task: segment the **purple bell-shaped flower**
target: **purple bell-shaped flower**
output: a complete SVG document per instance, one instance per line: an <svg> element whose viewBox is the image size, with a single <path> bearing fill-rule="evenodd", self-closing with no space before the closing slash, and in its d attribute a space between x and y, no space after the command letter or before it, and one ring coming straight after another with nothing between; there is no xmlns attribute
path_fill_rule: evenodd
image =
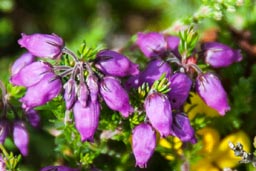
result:
<svg viewBox="0 0 256 171"><path fill-rule="evenodd" d="M99 83L98 78L94 75L89 75L87 78L86 82L89 89L90 94L90 98L93 103L97 101L98 100L99 88Z"/></svg>
<svg viewBox="0 0 256 171"><path fill-rule="evenodd" d="M121 85L120 81L113 77L107 76L108 77L104 77L100 85L100 92L102 96L108 107L112 109L112 110L119 111L123 117L128 117L133 111L133 109L129 102L129 97L127 93Z"/></svg>
<svg viewBox="0 0 256 171"><path fill-rule="evenodd" d="M2 145L5 141L5 140L9 133L10 128L8 122L5 120L1 120L0 123L0 142Z"/></svg>
<svg viewBox="0 0 256 171"><path fill-rule="evenodd" d="M98 127L99 118L100 112L100 106L98 102L95 103L89 102L86 107L83 107L79 101L77 101L74 105L73 109L75 122L75 125L77 129L81 136L81 140L82 142L87 141L93 141L93 138L96 131Z"/></svg>
<svg viewBox="0 0 256 171"><path fill-rule="evenodd" d="M44 76L47 72L51 72L52 70L52 66L51 68L50 64L39 61L38 62L34 62L24 67L17 73L13 75L12 76L10 80L12 84L19 86L23 86L28 87L32 86L38 83Z"/></svg>
<svg viewBox="0 0 256 171"><path fill-rule="evenodd" d="M155 32L151 32L147 33L138 33L136 43L137 47L138 46L145 56L149 58L154 57L160 57L165 55L167 47L167 43L163 34Z"/></svg>
<svg viewBox="0 0 256 171"><path fill-rule="evenodd" d="M77 94L78 100L84 108L85 107L86 107L88 102L90 93L89 92L87 85L83 82L80 82L79 86L78 87ZM96 99L95 96L94 99Z"/></svg>
<svg viewBox="0 0 256 171"><path fill-rule="evenodd" d="M23 156L27 156L28 154L29 135L27 131L24 123L20 121L15 121L14 124L13 129L13 133L14 143L20 151Z"/></svg>
<svg viewBox="0 0 256 171"><path fill-rule="evenodd" d="M30 110L26 111L26 115L30 124L34 127L38 127L40 123L40 117L37 111L33 109L28 109Z"/></svg>
<svg viewBox="0 0 256 171"><path fill-rule="evenodd" d="M147 117L148 117L150 122L155 129L159 132L162 137L170 135L172 120L172 109L169 101L167 96L163 94L157 92L153 92L147 96L144 103L144 107L146 112Z"/></svg>
<svg viewBox="0 0 256 171"><path fill-rule="evenodd" d="M156 145L156 135L154 131L150 125L148 124L142 123L134 128L133 130L132 137L132 150L136 160L136 166L138 166L141 168L145 168L147 165L147 163L150 158L154 152Z"/></svg>
<svg viewBox="0 0 256 171"><path fill-rule="evenodd" d="M39 171L80 171L81 169L76 168L72 168L65 166L47 166L43 168Z"/></svg>
<svg viewBox="0 0 256 171"><path fill-rule="evenodd" d="M242 60L242 56L240 52L240 50L235 50L223 44L216 42L207 42L209 43L204 43L202 46L202 51L204 51L205 59L206 63L210 64L211 66L215 68L226 67L236 62L238 62Z"/></svg>
<svg viewBox="0 0 256 171"><path fill-rule="evenodd" d="M100 51L97 55L96 61L96 67L100 70L106 75L113 76L122 77L130 75L135 75L139 73L138 66L138 65L133 63L125 56L121 54L114 51L108 50L102 50L104 51Z"/></svg>
<svg viewBox="0 0 256 171"><path fill-rule="evenodd" d="M29 53L25 53L21 55L13 64L11 70L11 75L15 75L16 74L24 67L30 64L35 61L36 57Z"/></svg>
<svg viewBox="0 0 256 171"><path fill-rule="evenodd" d="M27 35L23 33L21 34L22 38L18 40L19 45L22 47L26 48L32 55L40 57L43 57L55 59L59 57L62 53L62 48L64 47L64 43L61 37L60 37L55 34L38 34Z"/></svg>
<svg viewBox="0 0 256 171"><path fill-rule="evenodd" d="M26 111L30 109L35 107L40 106L46 103L57 96L60 92L62 89L62 85L61 81L55 74L51 73L46 73L42 79L36 84L28 88L24 97L23 96L20 100L23 104L23 108L27 110Z"/></svg>
<svg viewBox="0 0 256 171"><path fill-rule="evenodd" d="M196 140L194 130L190 123L190 121L188 117L183 113L178 113L174 115L173 122L171 128L171 135L178 137L181 141L186 142L196 143Z"/></svg>
<svg viewBox="0 0 256 171"><path fill-rule="evenodd" d="M171 89L168 93L168 97L170 101L173 110L174 109L178 109L183 105L187 98L188 98L192 83L191 79L185 74L183 73L176 73L171 77L170 82L171 82L170 89Z"/></svg>
<svg viewBox="0 0 256 171"><path fill-rule="evenodd" d="M170 66L164 61L160 59L155 59L150 62L145 69L145 70L140 73L140 85L144 83L145 82L147 82L150 86L164 74L165 74L167 79L170 79L172 72L172 70Z"/></svg>
<svg viewBox="0 0 256 171"><path fill-rule="evenodd" d="M179 51L178 49L180 41L180 38L176 36L166 36L167 47L168 51L172 52L176 57L180 57Z"/></svg>
<svg viewBox="0 0 256 171"><path fill-rule="evenodd" d="M75 104L76 98L76 81L74 79L70 78L64 85L63 87L65 91L64 92L64 96L66 107L66 109L70 110L73 106L74 102Z"/></svg>
<svg viewBox="0 0 256 171"><path fill-rule="evenodd" d="M199 95L204 101L208 106L214 109L220 113L221 115L225 115L226 112L230 110L230 105L229 107L227 95L218 77L211 73L205 73L207 74L198 75L197 79L196 80L196 90Z"/></svg>

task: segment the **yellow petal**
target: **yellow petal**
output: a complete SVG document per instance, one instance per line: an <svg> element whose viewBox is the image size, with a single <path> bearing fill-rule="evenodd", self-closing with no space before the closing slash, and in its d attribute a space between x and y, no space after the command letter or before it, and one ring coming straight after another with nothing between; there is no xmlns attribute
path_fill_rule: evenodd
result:
<svg viewBox="0 0 256 171"><path fill-rule="evenodd" d="M217 146L218 146L220 140L220 136L216 129L208 127L206 127L204 128L199 130L198 129L197 134L203 137L202 138L203 147L201 152L204 154L207 153L205 154L209 153L209 154L215 151Z"/></svg>
<svg viewBox="0 0 256 171"><path fill-rule="evenodd" d="M216 151L217 155L215 159L215 163L221 168L231 168L236 166L241 159L241 158L234 155L234 151L230 149L229 145L229 142L232 142L233 144L240 143L243 145L243 149L247 152L250 152L250 141L247 134L246 133L242 131L238 131L238 132L231 134L224 138L221 142Z"/></svg>
<svg viewBox="0 0 256 171"><path fill-rule="evenodd" d="M197 164L191 166L191 171L220 171L220 169L219 169L215 166L208 160L207 159L203 159L199 161L196 163Z"/></svg>

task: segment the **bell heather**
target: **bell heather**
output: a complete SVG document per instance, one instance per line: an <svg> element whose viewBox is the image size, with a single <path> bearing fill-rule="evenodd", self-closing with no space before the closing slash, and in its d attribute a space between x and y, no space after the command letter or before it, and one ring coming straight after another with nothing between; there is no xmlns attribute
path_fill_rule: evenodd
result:
<svg viewBox="0 0 256 171"><path fill-rule="evenodd" d="M64 43L61 37L60 37L55 34L42 34L36 33L38 34L27 35L23 33L21 34L22 38L19 39L18 42L20 46L25 48L33 55L38 57L42 57L55 59L59 57L62 53L62 48L64 47Z"/></svg>
<svg viewBox="0 0 256 171"><path fill-rule="evenodd" d="M96 67L106 75L113 76L122 77L130 75L135 75L139 73L138 66L138 65L133 63L125 56L121 54L114 51L108 50L102 50L97 54L96 63Z"/></svg>
<svg viewBox="0 0 256 171"><path fill-rule="evenodd" d="M110 108L113 110L119 111L123 117L128 117L133 111L133 109L129 102L129 97L127 93L121 85L120 81L113 77L107 76L105 77L104 77L100 84L100 91L101 95L109 108Z"/></svg>
<svg viewBox="0 0 256 171"><path fill-rule="evenodd" d="M75 122L75 125L77 129L81 136L81 140L82 142L87 141L93 141L93 138L98 126L100 111L100 106L98 102L93 103L92 101L89 102L86 107L83 107L79 101L77 101L74 105L73 109Z"/></svg>
<svg viewBox="0 0 256 171"><path fill-rule="evenodd" d="M211 73L205 73L207 74L198 75L196 79L196 90L199 95L204 101L207 105L219 112L221 115L225 115L226 112L230 110L230 105L229 107L227 95L218 77Z"/></svg>
<svg viewBox="0 0 256 171"><path fill-rule="evenodd" d="M205 62L211 65L212 67L217 68L222 67L226 67L236 62L238 62L242 60L242 56L240 52L240 50L235 50L231 48L226 45L216 42L207 42L209 43L204 43L202 46L202 51L204 52L205 58Z"/></svg>
<svg viewBox="0 0 256 171"><path fill-rule="evenodd" d="M31 54L29 53L25 53L21 55L13 64L11 68L11 75L15 75L16 74L24 67L30 64L35 61L36 58Z"/></svg>
<svg viewBox="0 0 256 171"><path fill-rule="evenodd" d="M154 131L150 125L145 123L142 123L134 128L132 134L132 150L136 160L136 166L138 166L141 168L145 168L147 165L148 160L149 160L153 153L155 149L156 145L156 135Z"/></svg>
<svg viewBox="0 0 256 171"><path fill-rule="evenodd" d="M148 117L150 122L155 129L159 132L162 137L165 136L163 137L170 135L170 130L172 122L172 109L169 101L166 95L157 92L153 92L147 96L144 103L144 107L146 112L146 116Z"/></svg>
<svg viewBox="0 0 256 171"><path fill-rule="evenodd" d="M85 107L86 107L88 102L89 96L90 94L87 86L84 82L80 82L79 86L78 87L77 94L78 100L84 108ZM96 97L92 98L95 99L95 98Z"/></svg>
<svg viewBox="0 0 256 171"><path fill-rule="evenodd" d="M29 136L28 131L26 129L25 124L21 121L16 121L14 122L13 131L13 136L14 142L17 147L20 151L23 156L27 156L28 154L28 150Z"/></svg>
<svg viewBox="0 0 256 171"><path fill-rule="evenodd" d="M86 80L86 84L87 84L89 90L90 98L93 103L97 101L98 100L99 88L99 83L98 78L94 75L92 74L88 76Z"/></svg>
<svg viewBox="0 0 256 171"><path fill-rule="evenodd" d="M170 87L171 90L168 93L168 97L170 101L173 110L174 109L179 109L184 103L188 97L189 95L190 90L192 85L192 81L186 74L182 73L176 73L171 77L170 82L171 82Z"/></svg>
<svg viewBox="0 0 256 171"><path fill-rule="evenodd" d="M151 85L163 75L161 74L165 74L167 79L169 79L172 73L172 70L168 63L160 59L156 59L151 61L150 62L145 69L140 74L140 84L142 84L144 82L150 83L148 84Z"/></svg>
<svg viewBox="0 0 256 171"><path fill-rule="evenodd" d="M160 57L164 55L166 50L167 44L164 37L161 33L153 32L149 32L151 33L138 33L136 43L137 47L138 46L145 56L149 58L154 57Z"/></svg>
<svg viewBox="0 0 256 171"><path fill-rule="evenodd" d="M40 106L46 103L58 95L62 89L62 86L61 81L55 74L51 73L46 73L40 81L36 84L28 88L24 97L23 96L20 100L23 104L23 108L27 110L28 110L35 107Z"/></svg>
<svg viewBox="0 0 256 171"><path fill-rule="evenodd" d="M29 109L28 111L25 111L25 113L27 117L30 124L34 127L38 127L40 123L40 117L37 111L33 109Z"/></svg>
<svg viewBox="0 0 256 171"><path fill-rule="evenodd" d="M76 83L74 79L70 78L64 85L63 87L64 89L64 96L66 107L66 109L70 110L73 106L74 102L75 104L76 96Z"/></svg>
<svg viewBox="0 0 256 171"><path fill-rule="evenodd" d="M16 85L21 86L29 87L34 85L38 83L44 76L47 72L51 72L52 70L52 68L49 63L41 62L42 61L37 61L25 66L17 73L13 75L12 76L10 80L12 84Z"/></svg>
<svg viewBox="0 0 256 171"><path fill-rule="evenodd" d="M174 114L173 122L172 124L171 131L171 135L178 137L181 141L186 142L196 143L195 135L193 127L191 126L189 118L183 113L176 113L178 114Z"/></svg>

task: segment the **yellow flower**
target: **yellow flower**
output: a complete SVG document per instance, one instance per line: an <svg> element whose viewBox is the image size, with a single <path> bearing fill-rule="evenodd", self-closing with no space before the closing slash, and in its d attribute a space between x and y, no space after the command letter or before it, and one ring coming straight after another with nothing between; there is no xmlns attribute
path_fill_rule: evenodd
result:
<svg viewBox="0 0 256 171"><path fill-rule="evenodd" d="M173 160L175 159L175 155L174 152L175 153L179 155L182 155L183 154L182 147L182 142L179 138L175 137L171 137L167 138L160 138L159 143L160 146L167 149L172 149L174 153L167 153L169 154L163 154L166 159L169 160Z"/></svg>
<svg viewBox="0 0 256 171"><path fill-rule="evenodd" d="M232 168L236 166L239 162L241 158L234 155L234 153L229 147L228 143L231 142L235 144L239 142L243 145L245 151L249 152L250 150L250 141L248 137L243 131L239 131L226 136L220 142L220 137L218 132L215 129L207 127L198 131L197 133L202 136L203 149L199 152L202 156L202 160L201 158L197 163L191 165L192 171L218 171L221 169L228 168Z"/></svg>

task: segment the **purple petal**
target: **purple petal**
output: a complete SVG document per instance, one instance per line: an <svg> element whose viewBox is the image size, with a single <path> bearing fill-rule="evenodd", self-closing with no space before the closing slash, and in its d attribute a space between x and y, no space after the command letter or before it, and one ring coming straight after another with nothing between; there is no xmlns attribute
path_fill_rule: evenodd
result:
<svg viewBox="0 0 256 171"><path fill-rule="evenodd" d="M87 141L93 141L93 137L97 129L99 120L100 108L99 103L93 103L90 101L86 107L83 107L79 101L77 101L74 106L73 109L75 121L75 125L77 129L81 136L81 140L82 142Z"/></svg>
<svg viewBox="0 0 256 171"><path fill-rule="evenodd" d="M178 49L180 41L179 37L173 36L167 36L166 38L167 46L168 50L172 52L176 57L180 57L179 51Z"/></svg>
<svg viewBox="0 0 256 171"><path fill-rule="evenodd" d="M181 141L186 142L196 143L195 135L193 127L191 126L189 118L183 113L178 113L174 115L174 117L171 131L171 135L178 137Z"/></svg>
<svg viewBox="0 0 256 171"><path fill-rule="evenodd" d="M33 109L29 109L31 110L26 111L26 115L30 124L34 127L38 127L40 123L40 117L37 111Z"/></svg>
<svg viewBox="0 0 256 171"><path fill-rule="evenodd" d="M24 67L30 64L35 61L36 58L31 54L29 53L25 53L19 57L13 64L11 70L11 75L15 75L16 74Z"/></svg>
<svg viewBox="0 0 256 171"><path fill-rule="evenodd" d="M83 107L86 107L88 102L89 96L90 94L86 84L84 82L80 82L78 89L78 96L77 94L78 98L79 101ZM98 99L94 97L94 102L95 100L96 99Z"/></svg>
<svg viewBox="0 0 256 171"><path fill-rule="evenodd" d="M73 106L74 102L75 104L76 98L76 83L74 79L70 78L67 83L65 83L63 87L64 87L65 90L64 95L65 102L66 106L66 109L70 110Z"/></svg>
<svg viewBox="0 0 256 171"><path fill-rule="evenodd" d="M122 77L130 75L135 75L139 73L138 66L138 65L133 63L125 56L121 54L114 51L108 50L103 50L98 53L97 56L96 61L97 59L96 67L102 71L105 75Z"/></svg>
<svg viewBox="0 0 256 171"><path fill-rule="evenodd" d="M21 34L22 38L18 40L19 45L22 47L26 48L32 55L40 57L52 58L53 59L57 58L61 54L64 43L61 37L60 37L55 34L38 34L27 35L23 33Z"/></svg>
<svg viewBox="0 0 256 171"><path fill-rule="evenodd" d="M147 163L150 158L154 152L156 145L156 135L154 131L150 125L148 124L140 124L133 129L132 138L132 147L133 153L135 157L136 161L136 166L138 166L141 168L145 168L147 165Z"/></svg>
<svg viewBox="0 0 256 171"><path fill-rule="evenodd" d="M238 62L242 60L242 56L239 50L235 50L223 44L215 42L209 42L202 45L202 49L205 53L205 61L213 67L217 68L222 67L226 67L236 62Z"/></svg>
<svg viewBox="0 0 256 171"><path fill-rule="evenodd" d="M90 92L90 96L91 100L93 103L97 101L98 100L99 88L99 83L98 78L94 75L89 75L87 78L86 82Z"/></svg>
<svg viewBox="0 0 256 171"><path fill-rule="evenodd" d="M171 82L170 88L172 89L168 92L168 97L170 101L171 105L173 109L179 109L184 103L188 97L189 95L190 90L192 85L192 81L191 80L186 74L182 73L175 73L171 78L170 82Z"/></svg>
<svg viewBox="0 0 256 171"><path fill-rule="evenodd" d="M145 100L144 105L147 117L148 117L150 122L155 129L159 132L161 136L166 136L170 135L170 131L172 120L172 111L170 103L166 95L159 93L156 92L149 94Z"/></svg>
<svg viewBox="0 0 256 171"><path fill-rule="evenodd" d="M113 77L107 76L109 77L104 77L100 85L100 92L104 100L110 109L118 111L122 114L123 117L128 117L133 111L133 109L129 102L129 97L127 93L121 85L119 80L118 80Z"/></svg>
<svg viewBox="0 0 256 171"><path fill-rule="evenodd" d="M149 58L154 57L158 57L163 56L166 52L167 48L167 44L163 35L164 34L162 34L155 32L151 32L149 33L138 33L136 43L137 47L138 46L145 56Z"/></svg>
<svg viewBox="0 0 256 171"><path fill-rule="evenodd" d="M55 74L51 73L46 73L42 79L36 84L28 88L26 93L24 97L20 99L21 100L19 101L23 103L23 108L27 110L35 107L40 106L46 103L57 96L60 92L62 88L61 80L58 78L57 78Z"/></svg>
<svg viewBox="0 0 256 171"><path fill-rule="evenodd" d="M226 112L230 110L230 105L229 107L227 95L218 77L213 74L209 73L205 73L207 74L200 75L197 77L196 82L196 90L199 95L204 101L207 105L219 112L221 115L225 115Z"/></svg>
<svg viewBox="0 0 256 171"><path fill-rule="evenodd" d="M28 147L29 139L29 135L27 131L24 123L20 121L16 121L14 124L13 133L14 142L17 147L20 151L23 156L27 156L28 154Z"/></svg>
<svg viewBox="0 0 256 171"><path fill-rule="evenodd" d="M39 61L38 62L34 62L24 67L17 73L11 77L10 81L15 85L29 87L34 85L38 83L44 76L47 72L51 72L52 70L51 66L47 63L46 63Z"/></svg>
<svg viewBox="0 0 256 171"><path fill-rule="evenodd" d="M154 59L156 60L152 60L147 66L144 71L141 72L139 77L139 85L141 85L145 82L149 83L150 86L164 74L166 74L166 78L169 79L171 77L172 71L171 66L170 68L169 64L164 61L160 59Z"/></svg>

